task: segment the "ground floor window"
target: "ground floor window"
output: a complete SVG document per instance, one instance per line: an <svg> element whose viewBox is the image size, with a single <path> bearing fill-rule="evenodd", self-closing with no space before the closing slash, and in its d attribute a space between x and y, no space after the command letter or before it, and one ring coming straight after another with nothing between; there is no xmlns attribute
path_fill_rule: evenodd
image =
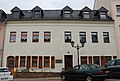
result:
<svg viewBox="0 0 120 81"><path fill-rule="evenodd" d="M13 64L11 64L11 60L7 61L7 66L12 65L13 67L15 67L15 68L19 68L19 67L25 67L29 69L29 68L36 67L36 68L39 68L42 69L42 68L52 68L53 69L55 68L55 63L57 63L55 62L55 56L15 56L15 61L13 60L12 61L14 61L14 62L12 62ZM15 64L14 66L13 64Z"/></svg>
<svg viewBox="0 0 120 81"><path fill-rule="evenodd" d="M81 56L81 64L87 64L87 56Z"/></svg>

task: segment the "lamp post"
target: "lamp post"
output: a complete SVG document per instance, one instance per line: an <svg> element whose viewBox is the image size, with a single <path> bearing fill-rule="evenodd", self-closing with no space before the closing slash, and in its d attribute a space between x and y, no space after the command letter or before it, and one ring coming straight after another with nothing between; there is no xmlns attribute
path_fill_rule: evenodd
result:
<svg viewBox="0 0 120 81"><path fill-rule="evenodd" d="M75 47L74 43L76 42L72 41L71 43L71 46L77 49L78 61L78 66L79 64L79 49L83 47L84 47L85 43L85 39L83 38L82 37L80 41L81 45L80 47L78 43Z"/></svg>

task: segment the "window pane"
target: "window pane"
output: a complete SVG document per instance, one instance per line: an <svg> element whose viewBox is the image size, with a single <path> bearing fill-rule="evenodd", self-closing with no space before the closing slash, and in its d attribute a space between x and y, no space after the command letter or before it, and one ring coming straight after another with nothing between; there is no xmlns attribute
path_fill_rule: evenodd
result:
<svg viewBox="0 0 120 81"><path fill-rule="evenodd" d="M27 42L27 32L21 32L21 42Z"/></svg>
<svg viewBox="0 0 120 81"><path fill-rule="evenodd" d="M83 39L85 40L85 44L86 42L86 32L79 32L80 40Z"/></svg>
<svg viewBox="0 0 120 81"><path fill-rule="evenodd" d="M100 62L99 61L99 56L93 56L93 60L94 64L98 64L98 66Z"/></svg>
<svg viewBox="0 0 120 81"><path fill-rule="evenodd" d="M87 56L81 56L81 64L87 64Z"/></svg>
<svg viewBox="0 0 120 81"><path fill-rule="evenodd" d="M25 56L21 56L20 59L20 67L25 67Z"/></svg>
<svg viewBox="0 0 120 81"><path fill-rule="evenodd" d="M117 5L116 7L117 11L117 15L120 15L120 5Z"/></svg>
<svg viewBox="0 0 120 81"><path fill-rule="evenodd" d="M90 12L83 12L84 19L85 18L90 18Z"/></svg>
<svg viewBox="0 0 120 81"><path fill-rule="evenodd" d="M32 56L32 67L37 67L37 56Z"/></svg>
<svg viewBox="0 0 120 81"><path fill-rule="evenodd" d="M110 43L109 38L109 32L103 32L103 37L104 43Z"/></svg>
<svg viewBox="0 0 120 81"><path fill-rule="evenodd" d="M16 32L10 32L10 42L16 42Z"/></svg>
<svg viewBox="0 0 120 81"><path fill-rule="evenodd" d="M64 11L64 14L65 18L70 18L70 11Z"/></svg>
<svg viewBox="0 0 120 81"><path fill-rule="evenodd" d="M66 31L65 34L65 43L71 43L71 32L70 31Z"/></svg>
<svg viewBox="0 0 120 81"><path fill-rule="evenodd" d="M98 43L98 39L97 32L91 32L92 39L92 43Z"/></svg>
<svg viewBox="0 0 120 81"><path fill-rule="evenodd" d="M39 32L33 32L33 35L32 42L39 42Z"/></svg>
<svg viewBox="0 0 120 81"><path fill-rule="evenodd" d="M44 32L44 42L50 42L51 32Z"/></svg>
<svg viewBox="0 0 120 81"><path fill-rule="evenodd" d="M50 57L49 56L45 56L44 59L44 67L46 68L50 67Z"/></svg>

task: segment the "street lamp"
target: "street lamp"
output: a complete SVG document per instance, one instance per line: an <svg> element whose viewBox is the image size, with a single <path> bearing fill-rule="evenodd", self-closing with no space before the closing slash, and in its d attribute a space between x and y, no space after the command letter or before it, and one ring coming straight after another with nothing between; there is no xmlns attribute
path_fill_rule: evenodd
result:
<svg viewBox="0 0 120 81"><path fill-rule="evenodd" d="M79 64L79 49L83 47L84 47L85 43L85 39L83 38L80 39L81 46L80 47L78 43L75 47L74 43L76 42L72 41L71 42L71 46L77 49L78 61L78 66Z"/></svg>

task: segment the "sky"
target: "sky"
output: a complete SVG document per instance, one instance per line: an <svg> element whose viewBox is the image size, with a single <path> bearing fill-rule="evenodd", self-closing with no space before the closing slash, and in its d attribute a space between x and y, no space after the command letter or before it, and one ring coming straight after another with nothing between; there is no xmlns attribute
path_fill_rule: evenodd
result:
<svg viewBox="0 0 120 81"><path fill-rule="evenodd" d="M50 10L52 9L57 10L55 9L59 10L62 9L66 6L68 5L70 7L74 10L80 10L86 6L87 6L91 9L93 9L94 1L95 0L0 0L0 9L4 10L6 13L11 13L11 11L10 10L14 8L16 6L22 10L31 10L36 6L38 6L44 10Z"/></svg>

